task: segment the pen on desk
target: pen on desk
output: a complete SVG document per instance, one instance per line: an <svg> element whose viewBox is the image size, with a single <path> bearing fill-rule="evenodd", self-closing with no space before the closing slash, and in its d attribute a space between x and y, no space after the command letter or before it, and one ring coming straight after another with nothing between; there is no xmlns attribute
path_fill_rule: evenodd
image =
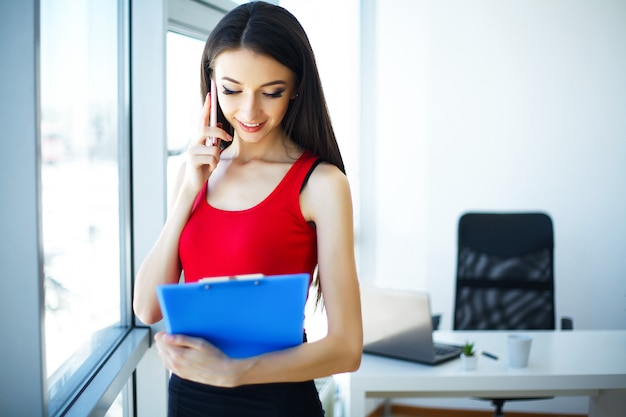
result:
<svg viewBox="0 0 626 417"><path fill-rule="evenodd" d="M498 356L495 355L491 353L484 351L481 352L482 355L497 361L499 359Z"/></svg>

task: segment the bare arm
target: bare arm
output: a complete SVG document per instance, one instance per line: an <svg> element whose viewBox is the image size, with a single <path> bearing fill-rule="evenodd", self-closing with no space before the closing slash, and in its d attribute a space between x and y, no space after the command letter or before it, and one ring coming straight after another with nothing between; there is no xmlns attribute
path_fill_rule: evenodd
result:
<svg viewBox="0 0 626 417"><path fill-rule="evenodd" d="M161 284L174 283L179 281L181 274L181 267L178 255L178 243L181 232L189 217L194 197L180 191L185 169L182 165L174 189L178 196L171 202L168 212L168 217L160 235L141 265L135 278L133 306L135 313L144 323L151 324L161 320L162 316L157 298L156 287Z"/></svg>
<svg viewBox="0 0 626 417"><path fill-rule="evenodd" d="M210 113L210 100L206 99L200 116L200 126L197 137L189 146L186 162L181 166L173 191L173 198L170 204L166 222L157 240L140 267L135 278L135 283L133 305L134 312L144 323L151 324L161 320L162 316L157 298L156 287L161 284L174 283L179 281L181 274L181 267L178 255L178 246L180 235L189 218L194 200L208 178L219 162L219 149L215 146L206 146L206 140L208 136L217 137L223 140L231 141L232 137L219 127L207 127Z"/></svg>
<svg viewBox="0 0 626 417"><path fill-rule="evenodd" d="M324 338L312 343L305 343L300 346L247 359L230 359L208 343L200 339L161 334L157 335L157 345L167 367L182 377L200 382L216 385L233 386L256 383L301 381L354 370L359 367L362 350L362 329L359 287L354 256L352 204L347 178L334 166L323 164L316 168L301 196L302 211L306 218L315 222L318 242L318 262L321 285L328 321L328 333Z"/></svg>

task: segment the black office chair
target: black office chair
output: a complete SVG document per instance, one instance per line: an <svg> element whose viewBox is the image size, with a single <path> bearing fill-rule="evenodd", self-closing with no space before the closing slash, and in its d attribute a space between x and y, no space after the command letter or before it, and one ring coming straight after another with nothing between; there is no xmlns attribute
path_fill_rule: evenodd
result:
<svg viewBox="0 0 626 417"><path fill-rule="evenodd" d="M466 213L460 217L458 228L458 240L456 290L453 324L454 330L555 330L554 271L553 265L554 251L553 225L550 217L543 213ZM495 416L502 416L504 402L512 399L489 399L495 407ZM571 318L563 318L561 328L570 330L573 326Z"/></svg>

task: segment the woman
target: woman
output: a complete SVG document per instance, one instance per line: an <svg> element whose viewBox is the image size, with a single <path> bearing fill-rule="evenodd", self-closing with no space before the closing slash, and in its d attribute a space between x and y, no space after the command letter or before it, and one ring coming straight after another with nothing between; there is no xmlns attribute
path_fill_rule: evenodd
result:
<svg viewBox="0 0 626 417"><path fill-rule="evenodd" d="M362 348L362 332L359 289L353 250L353 222L350 190L328 113L315 61L307 36L295 17L283 8L262 2L240 5L221 20L208 38L202 58L201 87L204 102L199 133L189 146L186 161L179 174L167 220L159 237L136 276L134 307L137 316L146 323L154 323L162 318L155 290L157 285L178 282L182 272L187 283L206 277L255 273L270 275L307 272L316 277L314 284L327 312L328 332L324 338L292 348L244 359L230 358L203 339L160 333L155 336L157 347L166 367L172 371L169 390L169 416L320 416L324 414L313 382L314 378L355 370L359 367ZM210 79L217 83L219 127L209 127L210 101Z"/></svg>

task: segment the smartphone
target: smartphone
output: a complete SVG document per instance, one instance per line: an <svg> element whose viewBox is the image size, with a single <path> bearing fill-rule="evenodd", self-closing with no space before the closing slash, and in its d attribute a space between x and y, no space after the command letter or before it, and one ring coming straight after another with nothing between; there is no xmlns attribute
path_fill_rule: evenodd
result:
<svg viewBox="0 0 626 417"><path fill-rule="evenodd" d="M215 80L211 80L211 86L210 97L211 103L210 112L209 127L213 127L217 126L217 91ZM210 139L213 146L220 147L220 138L211 137Z"/></svg>

